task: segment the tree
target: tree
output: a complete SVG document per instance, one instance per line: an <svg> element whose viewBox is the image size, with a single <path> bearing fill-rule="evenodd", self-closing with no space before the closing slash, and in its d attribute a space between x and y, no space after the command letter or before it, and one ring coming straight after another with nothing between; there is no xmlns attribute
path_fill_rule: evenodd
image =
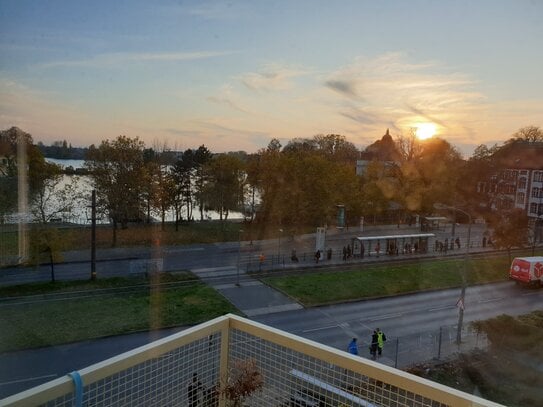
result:
<svg viewBox="0 0 543 407"><path fill-rule="evenodd" d="M18 198L18 179L20 175L18 157L19 153L23 152L25 156L27 172L27 183L30 197L32 197L35 191L41 187L42 182L46 179L42 171L45 165L45 159L37 147L33 144L33 140L31 135L16 127L13 127L7 130L0 131L0 157L3 161L0 165L0 207L0 218L2 222L5 214L15 211Z"/></svg>
<svg viewBox="0 0 543 407"><path fill-rule="evenodd" d="M536 126L527 126L520 129L515 133L513 134L512 138L507 141L506 144L517 141L524 141L532 143L539 142L543 142L543 130Z"/></svg>
<svg viewBox="0 0 543 407"><path fill-rule="evenodd" d="M359 156L359 152L353 143L347 141L344 135L333 134L326 135L316 135L313 139L319 151L323 153L327 157L332 160L342 162L351 165L356 161Z"/></svg>
<svg viewBox="0 0 543 407"><path fill-rule="evenodd" d="M40 224L32 229L30 239L30 261L34 264L39 265L43 260L47 260L50 266L51 274L51 282L55 283L55 270L54 265L62 260L62 252L65 247L66 238L60 234L57 229L45 224Z"/></svg>
<svg viewBox="0 0 543 407"><path fill-rule="evenodd" d="M243 199L245 176L243 162L234 156L222 154L213 157L206 167L206 172L208 176L208 180L205 186L204 191L205 200L210 208L218 212L221 221L227 219L230 210L239 210Z"/></svg>
<svg viewBox="0 0 543 407"><path fill-rule="evenodd" d="M72 213L77 201L80 197L76 196L77 187L75 178L72 178L69 183L62 185L64 178L61 167L55 164L43 162L36 169L39 174L36 178L34 188L34 192L31 198L31 210L36 220L42 224L46 224L52 220L61 216L66 216Z"/></svg>
<svg viewBox="0 0 543 407"><path fill-rule="evenodd" d="M205 199L204 196L207 179L206 166L211 160L213 155L209 149L202 144L196 151L194 155L194 163L195 165L194 178L195 198L199 208L200 216L200 220L203 220L203 216L205 203Z"/></svg>
<svg viewBox="0 0 543 407"><path fill-rule="evenodd" d="M180 210L183 206L186 208L187 220L191 220L194 217L192 213L193 209L194 194L193 187L194 178L196 173L196 169L198 165L196 161L195 152L190 149L184 151L182 155L172 168L172 177L178 192L180 203Z"/></svg>
<svg viewBox="0 0 543 407"><path fill-rule="evenodd" d="M97 192L98 204L107 214L112 221L113 233L113 245L116 245L116 230L119 223L125 229L129 221L142 219L142 203L141 199L144 182L144 168L143 157L144 143L137 138L133 139L125 136L120 136L113 141L107 140L103 141L98 148L90 148L84 166L89 170L95 188Z"/></svg>
<svg viewBox="0 0 543 407"><path fill-rule="evenodd" d="M516 208L508 211L501 211L492 218L490 224L494 231L493 236L493 243L496 248L501 249L506 249L509 257L509 261L511 261L511 249L514 247L523 247L529 236L529 230L528 225L529 219L525 211Z"/></svg>

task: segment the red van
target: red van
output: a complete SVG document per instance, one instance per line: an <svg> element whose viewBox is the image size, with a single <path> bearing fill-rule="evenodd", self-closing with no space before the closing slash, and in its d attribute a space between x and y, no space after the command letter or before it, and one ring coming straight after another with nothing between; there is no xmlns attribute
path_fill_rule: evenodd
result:
<svg viewBox="0 0 543 407"><path fill-rule="evenodd" d="M523 257L515 258L512 263L509 274L510 278L519 282L530 284L536 284L543 285L543 257L539 256L540 257Z"/></svg>

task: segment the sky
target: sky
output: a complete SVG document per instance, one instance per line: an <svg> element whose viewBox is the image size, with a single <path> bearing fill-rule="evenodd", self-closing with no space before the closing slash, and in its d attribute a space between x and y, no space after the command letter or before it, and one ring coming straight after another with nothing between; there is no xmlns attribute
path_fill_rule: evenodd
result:
<svg viewBox="0 0 543 407"><path fill-rule="evenodd" d="M447 140L468 157L478 144L500 144L523 126L543 126L543 0L400 1L274 1L50 1L0 0L0 129L17 126L46 144L65 139L74 146L85 146L122 135L141 138L149 146L183 150L204 145L214 152L245 150L250 153L267 146L272 137L284 144L295 137L310 138L318 134L341 134L361 149L382 137L388 127L394 138L418 128Z"/></svg>

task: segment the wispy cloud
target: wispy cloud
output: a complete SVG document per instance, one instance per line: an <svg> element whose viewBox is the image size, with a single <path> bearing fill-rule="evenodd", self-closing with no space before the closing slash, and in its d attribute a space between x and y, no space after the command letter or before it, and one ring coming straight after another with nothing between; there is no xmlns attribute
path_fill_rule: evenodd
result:
<svg viewBox="0 0 543 407"><path fill-rule="evenodd" d="M329 88L336 91L341 94L351 97L358 97L356 89L356 83L352 80L346 80L337 79L333 80L329 80L324 83Z"/></svg>
<svg viewBox="0 0 543 407"><path fill-rule="evenodd" d="M206 99L214 103L227 106L233 109L246 114L252 114L249 110L245 108L240 106L240 102L235 101L235 98L239 100L239 96L235 95L234 88L231 84L227 84L222 86L217 95L210 96Z"/></svg>
<svg viewBox="0 0 543 407"><path fill-rule="evenodd" d="M53 61L39 65L44 68L59 67L107 67L137 62L145 63L148 62L165 62L188 61L219 57L231 55L240 51L197 51L193 52L182 52L160 53L109 53L101 54L85 59L71 60Z"/></svg>
<svg viewBox="0 0 543 407"><path fill-rule="evenodd" d="M292 84L291 80L296 77L307 75L309 71L300 69L274 64L263 67L260 71L247 73L241 76L240 80L246 87L254 91L271 91L286 90L291 88Z"/></svg>
<svg viewBox="0 0 543 407"><path fill-rule="evenodd" d="M433 61L414 63L409 62L407 55L400 53L389 53L372 58L358 57L351 63L328 74L322 81L325 89L334 91L333 95L339 99L336 105L339 115L367 126L384 126L389 123L393 123L400 128L410 127L422 121L430 121L436 123L443 130L456 127L467 112L477 110L485 100L484 95L476 91L476 82L464 74L457 72L447 72L451 70Z"/></svg>

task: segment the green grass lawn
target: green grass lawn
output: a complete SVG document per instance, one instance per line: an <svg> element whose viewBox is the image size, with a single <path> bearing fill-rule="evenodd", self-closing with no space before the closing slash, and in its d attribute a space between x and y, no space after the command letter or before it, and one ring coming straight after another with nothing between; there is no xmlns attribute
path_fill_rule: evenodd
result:
<svg viewBox="0 0 543 407"><path fill-rule="evenodd" d="M461 276L464 265L463 260L424 260L414 264L394 265L378 265L364 266L357 270L339 272L333 271L303 275L280 277L274 277L263 279L267 284L284 292L306 306L312 306L382 296L392 295L423 290L444 288L460 286L462 281ZM467 265L467 280L468 284L484 283L507 280L510 260L506 257L471 260Z"/></svg>
<svg viewBox="0 0 543 407"><path fill-rule="evenodd" d="M130 294L122 294L27 304L11 305L6 304L1 307L0 326L0 352L47 346L137 331L196 324L227 313L237 311L233 306L214 290L201 283L195 283L188 286L167 290L157 288L152 290Z"/></svg>

